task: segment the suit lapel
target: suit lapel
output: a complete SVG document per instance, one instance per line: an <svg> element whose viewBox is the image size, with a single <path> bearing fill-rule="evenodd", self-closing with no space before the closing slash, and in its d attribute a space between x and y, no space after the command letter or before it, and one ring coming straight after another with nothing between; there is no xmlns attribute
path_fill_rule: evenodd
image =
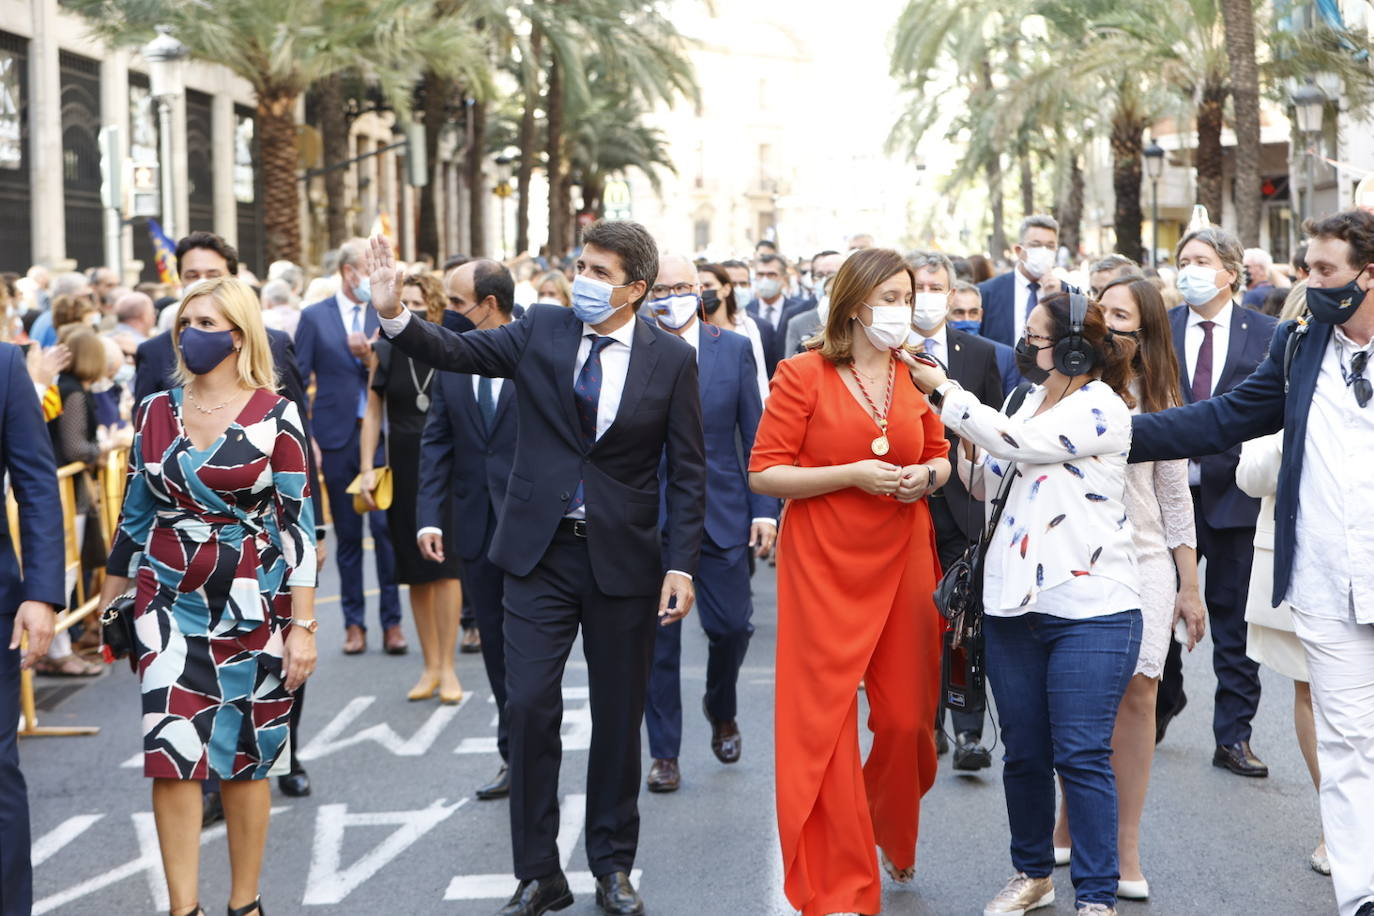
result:
<svg viewBox="0 0 1374 916"><path fill-rule="evenodd" d="M581 322L574 319L554 329L553 338L555 390L559 391L569 426L575 441L582 441L581 427L574 398L574 371L577 355L580 345L580 332L583 326Z"/></svg>
<svg viewBox="0 0 1374 916"><path fill-rule="evenodd" d="M703 396L710 389L710 383L717 360L720 337L720 332L712 326L699 322L698 359L699 389Z"/></svg>
<svg viewBox="0 0 1374 916"><path fill-rule="evenodd" d="M1232 312L1232 321L1229 335L1227 355L1220 375L1214 390L1218 392L1223 392L1232 375L1238 368L1244 354L1247 339L1255 323L1249 311L1239 306L1234 306Z"/></svg>
<svg viewBox="0 0 1374 916"><path fill-rule="evenodd" d="M597 443L603 442L631 417L651 377L658 358L655 333L646 322L634 319L634 344L632 348L624 386L615 421Z"/></svg>
<svg viewBox="0 0 1374 916"><path fill-rule="evenodd" d="M1180 381L1184 403L1192 403L1191 383L1186 362L1186 346L1185 341L1188 318L1190 311L1184 306L1173 311L1170 315L1173 333L1173 339L1180 372Z"/></svg>
<svg viewBox="0 0 1374 916"><path fill-rule="evenodd" d="M486 436L485 427L473 388L473 380L476 376L465 374L456 374L453 379L459 390L456 395L459 402L461 411L481 439L485 440Z"/></svg>
<svg viewBox="0 0 1374 916"><path fill-rule="evenodd" d="M1306 440L1306 429L1311 405L1322 364L1333 333L1333 325L1321 322L1309 322L1309 330L1299 344L1288 376L1290 387L1286 400L1286 443L1295 447L1296 465L1300 469Z"/></svg>
<svg viewBox="0 0 1374 916"><path fill-rule="evenodd" d="M493 419L493 430L499 424L504 413L510 403L513 399L513 381L509 379L502 382L496 403L496 407Z"/></svg>
<svg viewBox="0 0 1374 916"><path fill-rule="evenodd" d="M965 356L962 345L963 334L951 328L946 327L945 341L947 350L945 355L949 377L962 382L965 368Z"/></svg>

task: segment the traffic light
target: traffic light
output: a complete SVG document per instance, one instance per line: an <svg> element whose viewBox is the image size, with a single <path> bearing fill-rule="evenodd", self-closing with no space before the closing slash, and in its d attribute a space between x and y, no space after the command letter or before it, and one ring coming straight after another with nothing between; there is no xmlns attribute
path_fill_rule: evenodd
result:
<svg viewBox="0 0 1374 916"><path fill-rule="evenodd" d="M126 216L130 218L143 217L157 217L161 215L159 184L160 179L159 166L156 162L136 162L129 159L126 163L128 178L129 199Z"/></svg>

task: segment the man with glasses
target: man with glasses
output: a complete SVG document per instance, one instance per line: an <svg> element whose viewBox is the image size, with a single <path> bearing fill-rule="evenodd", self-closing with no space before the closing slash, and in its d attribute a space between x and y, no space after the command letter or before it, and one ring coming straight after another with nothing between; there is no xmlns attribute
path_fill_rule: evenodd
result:
<svg viewBox="0 0 1374 916"><path fill-rule="evenodd" d="M1374 916L1374 675L1374 489L1366 481L1366 467L1374 447L1374 421L1367 355L1374 346L1374 213L1350 210L1307 223L1310 319L1280 326L1261 365L1235 389L1187 406L1135 417L1131 461L1161 460L1220 453L1247 440L1284 430L1283 456L1278 478L1274 551L1273 603L1287 601L1308 662L1318 740L1323 826L1340 916Z"/></svg>
<svg viewBox="0 0 1374 916"><path fill-rule="evenodd" d="M1015 269L978 285L983 301L984 315L980 336L1014 347L1021 335L1028 315L1051 290L1042 287L1047 280L1053 280L1050 272L1055 264L1058 242L1058 222L1047 214L1034 214L1023 220L1013 249L1017 259ZM1069 285L1063 285L1062 292L1077 293L1081 291Z"/></svg>

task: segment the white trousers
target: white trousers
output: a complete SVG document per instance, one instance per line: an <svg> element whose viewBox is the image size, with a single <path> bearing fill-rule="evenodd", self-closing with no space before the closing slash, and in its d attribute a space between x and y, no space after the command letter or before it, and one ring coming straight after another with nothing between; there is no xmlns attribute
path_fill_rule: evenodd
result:
<svg viewBox="0 0 1374 916"><path fill-rule="evenodd" d="M1364 903L1374 899L1374 625L1362 625L1349 620L1315 617L1293 608L1294 628L1305 649L1310 672L1321 775L1320 804L1325 838L1340 916L1353 916Z"/></svg>

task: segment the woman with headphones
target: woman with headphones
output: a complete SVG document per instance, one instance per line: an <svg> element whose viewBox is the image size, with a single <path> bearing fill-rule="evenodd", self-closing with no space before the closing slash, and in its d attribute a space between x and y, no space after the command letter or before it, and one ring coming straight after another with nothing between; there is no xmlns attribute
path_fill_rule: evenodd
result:
<svg viewBox="0 0 1374 916"><path fill-rule="evenodd" d="M1111 761L1111 741L1119 704L1136 665L1142 631L1138 577L1123 499L1131 428L1132 340L1110 334L1100 307L1079 295L1060 293L1044 298L1027 318L1024 335L1016 347L1019 371L1033 384L1011 416L983 405L937 369L904 355L913 380L940 412L943 423L964 441L958 469L974 497L1006 501L984 563L983 593L987 675L1000 713L1005 755L1003 774L1015 875L985 908L985 915L1019 913L1053 903L1055 772L1062 777L1071 826L1077 914L1114 916L1118 878L1117 797Z"/></svg>

